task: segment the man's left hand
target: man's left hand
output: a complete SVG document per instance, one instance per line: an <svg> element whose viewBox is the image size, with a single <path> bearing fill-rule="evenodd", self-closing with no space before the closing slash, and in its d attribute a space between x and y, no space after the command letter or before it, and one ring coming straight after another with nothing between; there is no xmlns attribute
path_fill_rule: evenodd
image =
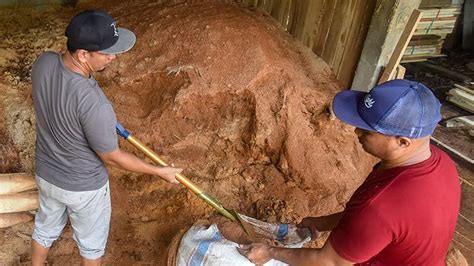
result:
<svg viewBox="0 0 474 266"><path fill-rule="evenodd" d="M239 253L249 259L249 261L257 265L262 265L272 259L271 252L271 247L265 244L261 243L253 243L249 245L241 245L238 249Z"/></svg>

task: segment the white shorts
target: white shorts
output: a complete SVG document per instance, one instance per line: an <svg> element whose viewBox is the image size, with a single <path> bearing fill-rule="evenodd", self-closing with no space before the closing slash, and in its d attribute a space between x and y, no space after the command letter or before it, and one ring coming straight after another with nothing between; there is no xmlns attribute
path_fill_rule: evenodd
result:
<svg viewBox="0 0 474 266"><path fill-rule="evenodd" d="M99 258L104 254L108 236L111 213L111 206L109 186L109 181L101 189L90 191L84 191L78 192L65 190L53 185L36 175L36 180L39 193L39 209L35 219L35 225L32 238L45 248L49 248L53 243L61 234L69 218L71 224L73 229L73 237L78 246L81 256L91 260Z"/></svg>

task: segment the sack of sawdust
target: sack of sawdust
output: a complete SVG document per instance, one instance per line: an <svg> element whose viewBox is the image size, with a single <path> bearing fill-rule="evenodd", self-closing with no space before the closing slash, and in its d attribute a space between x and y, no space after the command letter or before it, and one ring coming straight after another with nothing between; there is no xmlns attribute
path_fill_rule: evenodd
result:
<svg viewBox="0 0 474 266"><path fill-rule="evenodd" d="M222 265L235 266L255 265L237 251L238 244L247 244L251 242L238 224L229 221L224 218L219 218L207 224L200 222L195 224L182 236L174 259L172 254L169 254L168 261L168 266L176 265L180 266L195 265L218 266ZM264 222L242 215L240 216L253 227L257 237L257 241L277 246L292 248L298 248L302 246L311 239L309 231L304 232L302 236L298 233L295 225L285 224L273 224ZM268 266L282 266L287 264L276 260L272 260L263 265Z"/></svg>

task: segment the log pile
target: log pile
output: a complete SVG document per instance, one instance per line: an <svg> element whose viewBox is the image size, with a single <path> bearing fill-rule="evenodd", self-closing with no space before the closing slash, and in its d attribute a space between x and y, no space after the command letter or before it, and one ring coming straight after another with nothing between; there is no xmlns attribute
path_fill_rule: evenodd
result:
<svg viewBox="0 0 474 266"><path fill-rule="evenodd" d="M20 223L31 221L33 218L29 212L38 208L38 193L36 190L36 183L33 176L23 173L18 173L14 174L0 174L0 228L8 227Z"/></svg>
<svg viewBox="0 0 474 266"><path fill-rule="evenodd" d="M446 56L441 51L446 37L453 32L458 23L458 19L462 12L462 1L423 1L420 6L420 11L422 11L422 17L416 28L413 36L409 44L404 53L402 60L403 63L422 61L424 61L432 57Z"/></svg>
<svg viewBox="0 0 474 266"><path fill-rule="evenodd" d="M449 90L447 98L447 100L461 108L472 113L474 113L474 83L471 82L469 85L463 86L458 84L454 84L454 88L450 90Z"/></svg>

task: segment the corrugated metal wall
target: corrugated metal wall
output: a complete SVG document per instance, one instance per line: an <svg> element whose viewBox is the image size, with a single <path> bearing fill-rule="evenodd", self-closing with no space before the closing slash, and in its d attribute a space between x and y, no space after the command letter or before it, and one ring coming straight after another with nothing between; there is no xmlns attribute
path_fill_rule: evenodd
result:
<svg viewBox="0 0 474 266"><path fill-rule="evenodd" d="M345 86L350 86L357 66L371 19L375 11L376 0L236 0L247 6L256 8L269 14L279 21L283 28L310 48L318 55L324 59L332 68L337 77Z"/></svg>

